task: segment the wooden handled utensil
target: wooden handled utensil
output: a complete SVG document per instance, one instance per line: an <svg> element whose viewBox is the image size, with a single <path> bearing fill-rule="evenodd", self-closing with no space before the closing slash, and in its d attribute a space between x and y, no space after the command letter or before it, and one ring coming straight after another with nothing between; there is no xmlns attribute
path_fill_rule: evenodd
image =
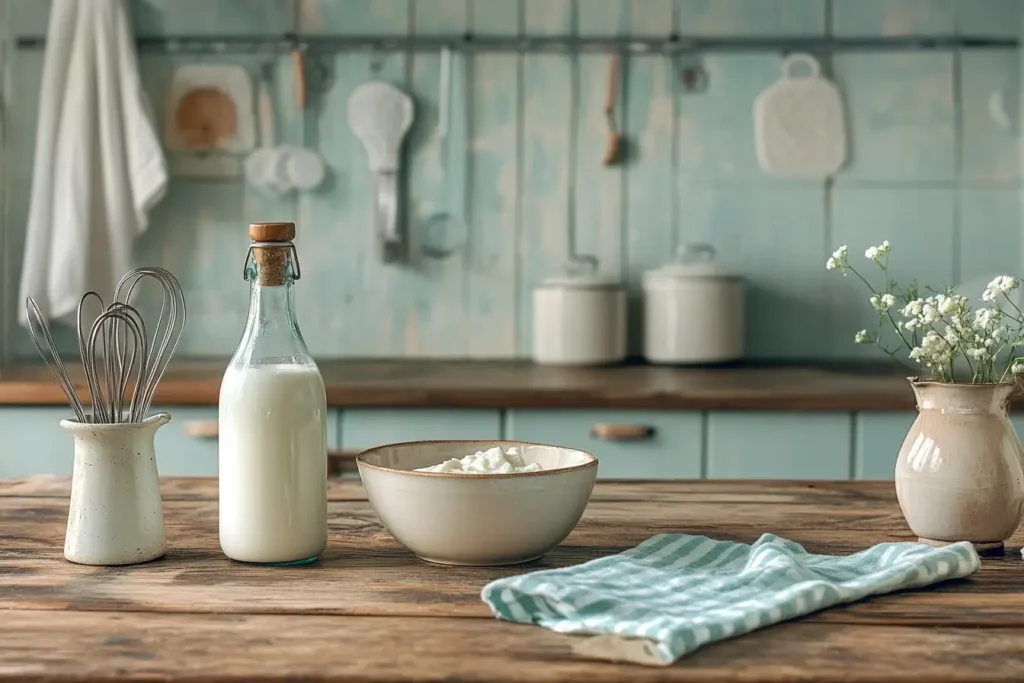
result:
<svg viewBox="0 0 1024 683"><path fill-rule="evenodd" d="M610 57L605 107L605 113L609 128L607 146L603 161L605 167L615 164L620 160L622 142L615 119L615 107L619 92L620 70L620 54L614 54Z"/></svg>

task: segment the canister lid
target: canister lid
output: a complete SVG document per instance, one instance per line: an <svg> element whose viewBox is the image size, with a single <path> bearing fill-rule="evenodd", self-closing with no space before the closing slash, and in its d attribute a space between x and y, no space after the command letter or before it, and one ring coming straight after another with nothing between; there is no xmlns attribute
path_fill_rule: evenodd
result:
<svg viewBox="0 0 1024 683"><path fill-rule="evenodd" d="M700 243L682 245L677 250L674 260L658 268L647 271L644 275L645 284L662 283L678 280L695 279L718 279L739 280L739 276L722 265L717 259L715 250L710 244Z"/></svg>
<svg viewBox="0 0 1024 683"><path fill-rule="evenodd" d="M564 265L560 273L544 279L540 285L541 288L603 289L612 289L621 287L620 281L616 278L597 273L598 262L596 258L589 256L574 258Z"/></svg>

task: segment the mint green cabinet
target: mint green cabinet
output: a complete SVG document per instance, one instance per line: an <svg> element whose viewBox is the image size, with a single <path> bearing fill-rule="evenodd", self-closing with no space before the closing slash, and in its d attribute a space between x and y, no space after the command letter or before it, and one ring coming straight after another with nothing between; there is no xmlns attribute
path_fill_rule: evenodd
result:
<svg viewBox="0 0 1024 683"><path fill-rule="evenodd" d="M43 474L71 475L73 470L74 450L72 438L59 425L60 420L70 416L70 409L61 407L0 407L0 479ZM217 407L165 406L154 406L151 412L168 412L173 417L169 423L158 430L155 439L158 469L161 476L216 476L218 471L218 453L215 432L210 436L209 428L217 423ZM338 411L328 411L328 448L336 448L338 441Z"/></svg>
<svg viewBox="0 0 1024 683"><path fill-rule="evenodd" d="M13 478L41 474L50 474L70 476L73 470L74 450L72 436L58 425L61 420L74 416L72 410L66 407L0 407L0 478Z"/></svg>
<svg viewBox="0 0 1024 683"><path fill-rule="evenodd" d="M858 413L855 418L854 477L858 479L880 479L893 480L897 457L904 440L917 415L916 410L905 412L868 412Z"/></svg>
<svg viewBox="0 0 1024 683"><path fill-rule="evenodd" d="M155 442L159 472L161 476L216 476L218 472L218 460L217 439L195 436L189 433L190 429L198 424L217 423L218 409L214 407L155 406L151 412L168 412L172 420L157 431Z"/></svg>
<svg viewBox="0 0 1024 683"><path fill-rule="evenodd" d="M698 412L627 410L611 410L515 409L506 412L506 438L514 440L538 442L577 448L594 454L599 460L598 478L652 479L667 478L697 478L701 477L702 447L702 415Z"/></svg>
<svg viewBox="0 0 1024 683"><path fill-rule="evenodd" d="M708 462L708 477L713 478L764 479L849 479L851 474L852 413L737 412L711 412L708 417L706 450Z"/></svg>
<svg viewBox="0 0 1024 683"><path fill-rule="evenodd" d="M218 417L217 407L159 406L153 410L171 413L172 420L157 432L155 443L159 469L161 476L216 476L218 472L218 441L211 429L216 425ZM338 410L328 410L327 419L328 449L336 448L338 441Z"/></svg>
<svg viewBox="0 0 1024 683"><path fill-rule="evenodd" d="M845 413L757 411L720 411L702 412L600 409L451 409L375 408L328 411L328 441L330 450L356 451L391 442L440 439L521 440L569 446L591 452L600 459L599 478L645 479L692 478L797 479L892 479L898 451L916 415L914 411ZM0 406L0 479L42 474L70 475L73 468L73 441L58 423L71 414L66 407ZM161 476L217 476L217 407L165 406L153 408L171 413L172 421L156 432L156 451ZM1019 434L1024 430L1024 414L1011 418Z"/></svg>
<svg viewBox="0 0 1024 683"><path fill-rule="evenodd" d="M500 410L490 409L346 409L341 412L340 427L340 446L345 450L366 449L389 443L424 440L465 439L494 440L502 438L501 415Z"/></svg>
<svg viewBox="0 0 1024 683"><path fill-rule="evenodd" d="M72 436L59 426L60 420L70 417L70 409L59 407L1 407L0 415L0 477L7 478L43 474L69 475L73 472L74 448ZM217 408L205 408L158 406L152 412L171 412L172 421L157 431L155 443L159 473L164 476L215 476L217 472L217 453L216 440L198 439L187 435L186 427L189 422L216 420Z"/></svg>

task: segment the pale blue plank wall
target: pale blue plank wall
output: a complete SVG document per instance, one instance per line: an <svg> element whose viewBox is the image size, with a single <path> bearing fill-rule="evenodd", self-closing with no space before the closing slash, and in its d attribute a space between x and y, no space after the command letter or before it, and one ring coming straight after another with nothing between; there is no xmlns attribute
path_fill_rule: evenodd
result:
<svg viewBox="0 0 1024 683"><path fill-rule="evenodd" d="M448 165L456 205L463 206L470 232L465 247L446 260L422 255L423 225L447 200L436 127L438 55L382 55L377 76L413 91L418 115L408 140L409 183L404 203L411 256L406 266L380 263L369 224L371 180L364 151L345 123L345 104L354 87L374 77L368 55L340 54L330 59L331 78L324 93L313 93L305 116L295 107L293 70L287 56L278 59L273 82L280 140L313 145L327 158L331 178L315 193L271 199L240 183L176 179L139 246L139 259L173 268L186 285L191 317L182 352L193 356L222 355L233 349L245 314L246 287L238 275L248 219L298 220L305 277L299 286L300 321L311 348L320 356L516 357L529 355L531 288L560 266L567 252L567 192L576 196L578 250L598 256L603 272L622 277L631 285L633 348L638 349L639 281L644 270L660 264L678 241L709 239L749 280L749 356L768 359L858 357L850 335L867 321L864 298L851 281L827 276L821 265L835 243L848 242L854 255L875 240L892 239L896 271L944 284L1021 271L1019 57L1015 50L843 54L822 58L843 92L850 124L850 164L831 182L775 182L758 171L753 146L752 99L779 76L778 54L705 54L708 90L684 93L672 64L660 56L628 59L621 100L632 159L627 167L601 167L606 131L601 109L607 58L595 56L485 54L466 63L467 85L450 133L457 148ZM893 36L906 34L1018 36L1022 3L1010 0L531 0L136 0L133 5L138 33L391 33L664 34L670 26L687 35ZM0 226L0 349L8 360L35 354L24 333L13 324L29 191L41 53L6 50L4 74L3 222ZM38 0L2 0L3 36L44 34L48 3ZM158 112L171 67L193 59L147 53L141 67ZM1003 127L991 114L993 95L1000 92L1011 123ZM224 59L258 71L258 58L232 55ZM579 74L577 107L573 109L573 69ZM576 129L579 145L571 159L569 132Z"/></svg>

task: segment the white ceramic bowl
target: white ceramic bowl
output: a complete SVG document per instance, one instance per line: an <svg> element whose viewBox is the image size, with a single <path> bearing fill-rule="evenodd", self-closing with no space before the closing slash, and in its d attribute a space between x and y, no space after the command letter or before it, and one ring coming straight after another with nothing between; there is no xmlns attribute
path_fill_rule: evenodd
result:
<svg viewBox="0 0 1024 683"><path fill-rule="evenodd" d="M584 451L547 445L507 441L422 441L385 445L361 453L356 462L370 502L383 526L399 542L426 562L457 565L495 566L521 563L536 559L564 540L578 523L588 502L597 475L598 460ZM414 472L418 468L431 466L451 458L458 458L499 445L504 450L515 445L527 463L539 463L543 469L537 472L478 475Z"/></svg>

